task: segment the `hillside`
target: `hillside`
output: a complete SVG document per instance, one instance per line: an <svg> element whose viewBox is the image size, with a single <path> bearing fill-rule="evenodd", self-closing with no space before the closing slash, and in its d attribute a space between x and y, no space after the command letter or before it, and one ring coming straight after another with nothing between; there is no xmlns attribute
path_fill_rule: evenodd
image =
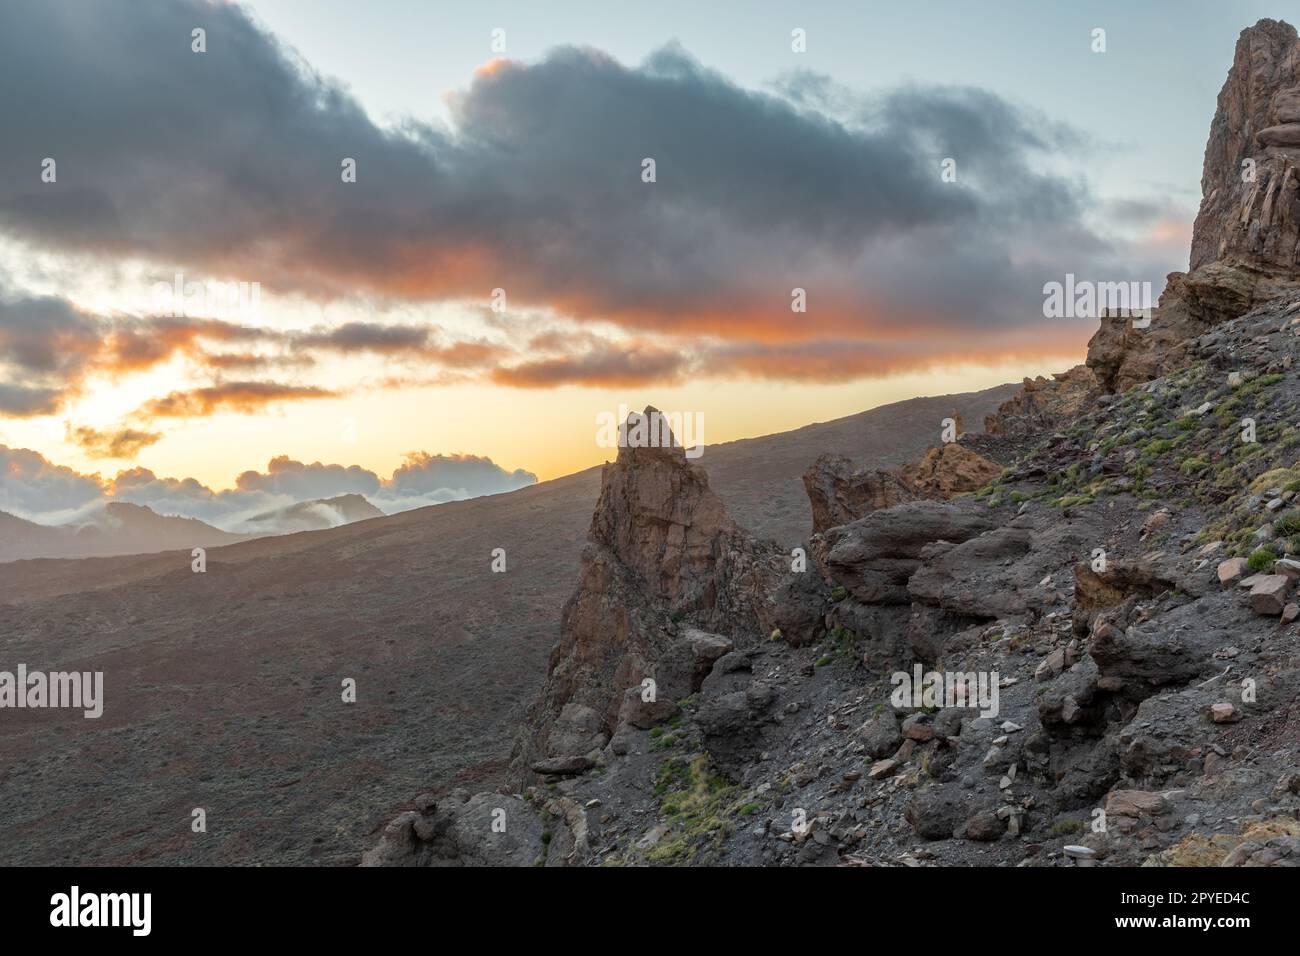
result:
<svg viewBox="0 0 1300 956"><path fill-rule="evenodd" d="M518 722L541 686L565 601L571 593L602 475L598 468L510 493L445 504L328 530L262 538L209 551L206 575L192 574L188 551L131 558L16 562L0 566L0 657L38 668L104 670L107 705L98 722L60 712L14 711L0 742L0 863L48 863L73 856L87 863L354 863L397 801L437 781L481 786L502 782ZM799 475L809 466L810 428L788 433L798 448L785 453L783 435L710 447L703 459L725 497L765 535L792 534L812 523ZM1002 388L972 396L913 400L811 428L818 446L866 462L915 457L932 442L952 405L970 409L968 421L994 410L1010 390ZM191 838L190 811L201 806L209 810L209 835ZM345 676L357 680L358 703L343 705L339 688ZM506 549L507 573L491 573L492 549Z"/></svg>
<svg viewBox="0 0 1300 956"><path fill-rule="evenodd" d="M476 793L435 780L390 821L363 861L368 865L703 865L1292 867L1300 864L1300 600L1300 273L1295 252L1300 226L1300 39L1291 25L1265 19L1242 34L1211 126L1189 273L1173 273L1150 321L1103 317L1083 366L1027 383L974 433L898 469L861 468L820 455L805 483L817 524L806 564L737 524L706 474L675 449L628 447L606 471L572 598L566 602L546 681L518 731L507 788ZM511 822L506 838L489 825L501 809Z"/></svg>

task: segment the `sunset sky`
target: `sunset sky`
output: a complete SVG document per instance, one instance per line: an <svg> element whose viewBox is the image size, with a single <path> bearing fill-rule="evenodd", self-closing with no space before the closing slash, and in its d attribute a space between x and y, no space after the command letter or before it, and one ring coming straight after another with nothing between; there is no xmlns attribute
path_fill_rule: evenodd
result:
<svg viewBox="0 0 1300 956"><path fill-rule="evenodd" d="M1158 295L1166 272L1185 267L1206 132L1237 30L1270 13L1265 3L1134 4L948 3L453 3L268 0L242 6L185 0L5 0L0 9L0 511L60 521L111 495L219 522L270 497L299 499L358 490L388 511L567 474L614 456L595 442L597 414L625 405L704 413L706 443L779 431L912 396L970 391L1080 362L1095 322L1043 318L1043 285L1071 273L1099 281L1151 281ZM189 283L259 283L258 302L163 302L156 286ZM1107 29L1107 52L1091 52L1091 30ZM807 312L791 312L792 289L806 289ZM193 28L206 30L206 52L191 51ZM806 30L806 53L790 49L793 29ZM356 182L342 181L343 159L356 160ZM947 157L956 160L957 182L940 178ZM655 159L656 182L642 181L644 158ZM56 160L55 182L42 181L44 159Z"/></svg>

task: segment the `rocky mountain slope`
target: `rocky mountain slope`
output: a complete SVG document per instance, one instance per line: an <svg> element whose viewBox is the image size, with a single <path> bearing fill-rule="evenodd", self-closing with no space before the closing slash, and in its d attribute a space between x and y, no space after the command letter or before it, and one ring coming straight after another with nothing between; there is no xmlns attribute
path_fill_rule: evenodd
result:
<svg viewBox="0 0 1300 956"><path fill-rule="evenodd" d="M0 746L0 863L321 864L353 864L391 816L394 800L437 781L486 789L504 783L516 731L541 691L565 602L581 569L582 542L602 486L599 468L506 494L450 503L320 531L265 537L209 551L205 574L192 573L189 548L155 555L0 563L0 660L40 669L103 670L107 703L99 721L61 712L7 711ZM954 409L972 421L994 411L1015 389L1005 387L971 395L916 399L780 435L710 446L701 460L728 511L743 515L765 534L805 536L812 518L800 475L820 450L896 465L918 455ZM193 834L189 817L196 806L208 810L209 833ZM341 702L341 680L357 680L357 704ZM506 550L506 571L492 571L493 548Z"/></svg>
<svg viewBox="0 0 1300 956"><path fill-rule="evenodd" d="M800 550L756 538L731 518L704 474L676 449L624 448L602 475L602 490L546 682L514 749L510 787L476 793L443 785L414 799L364 857L369 865L847 864L852 865L1300 865L1300 428L1300 296L1295 244L1286 242L1298 201L1292 137L1296 30L1265 20L1242 35L1212 128L1190 273L1173 275L1150 325L1104 319L1084 367L1030 383L988 419L986 433L934 451L914 467L873 472L821 457L805 477L815 531ZM1248 158L1261 177L1249 185L1238 178Z"/></svg>

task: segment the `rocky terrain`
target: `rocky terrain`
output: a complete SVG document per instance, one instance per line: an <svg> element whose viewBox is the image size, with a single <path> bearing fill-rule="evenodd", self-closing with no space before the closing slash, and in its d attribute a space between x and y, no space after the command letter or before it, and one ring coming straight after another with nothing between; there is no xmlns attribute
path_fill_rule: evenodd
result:
<svg viewBox="0 0 1300 956"><path fill-rule="evenodd" d="M103 717L93 721L65 711L6 710L0 744L0 863L9 864L355 864L392 814L394 801L435 781L484 789L504 784L516 731L542 687L566 600L580 571L583 540L602 485L599 468L505 494L449 503L318 531L267 537L208 550L206 573L193 573L188 540L178 552L105 558L0 563L0 668L103 670L106 702ZM812 516L800 475L821 450L898 466L922 453L943 418L956 414L977 421L1008 399L1015 388L1003 387L975 394L916 399L781 434L710 446L701 458L728 511L768 536L795 544L806 536ZM357 680L357 703L341 702L342 679ZM191 831L193 809L207 810L207 833ZM506 571L493 572L493 551L506 550Z"/></svg>
<svg viewBox="0 0 1300 956"><path fill-rule="evenodd" d="M1104 318L1083 367L1026 385L987 419L985 433L932 449L912 466L811 456L804 480L811 520L799 544L750 533L680 448L626 448L602 471L600 495L544 685L516 741L507 786L477 792L434 777L391 821L363 859L368 865L719 865L1300 866L1300 338L1297 36L1290 25L1265 20L1242 34L1210 133L1189 272L1173 274L1150 324Z"/></svg>

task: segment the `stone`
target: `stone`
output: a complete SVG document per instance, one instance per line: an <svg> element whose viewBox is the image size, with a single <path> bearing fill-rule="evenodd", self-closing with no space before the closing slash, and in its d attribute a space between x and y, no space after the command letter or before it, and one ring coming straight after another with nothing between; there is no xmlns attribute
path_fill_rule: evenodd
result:
<svg viewBox="0 0 1300 956"><path fill-rule="evenodd" d="M932 840L951 838L963 817L960 801L954 793L942 787L934 787L914 794L904 808L904 816L918 836Z"/></svg>
<svg viewBox="0 0 1300 956"><path fill-rule="evenodd" d="M1289 558L1281 558L1274 562L1274 565L1272 570L1274 574L1282 574L1294 580L1300 578L1300 561Z"/></svg>
<svg viewBox="0 0 1300 956"><path fill-rule="evenodd" d="M926 452L919 461L900 470L900 476L916 496L946 500L956 495L975 491L985 486L1002 473L1002 466L958 442L948 442Z"/></svg>
<svg viewBox="0 0 1300 956"><path fill-rule="evenodd" d="M900 764L900 761L893 759L882 759L873 763L868 772L868 776L873 780L879 780L891 776Z"/></svg>
<svg viewBox="0 0 1300 956"><path fill-rule="evenodd" d="M857 734L862 741L868 755L874 758L883 758L895 751L903 739L899 724L892 710L884 710L874 714L859 728Z"/></svg>
<svg viewBox="0 0 1300 956"><path fill-rule="evenodd" d="M1133 790L1114 790L1108 794L1105 809L1107 816L1139 818L1144 816L1153 817L1164 813L1169 809L1168 802L1161 793Z"/></svg>
<svg viewBox="0 0 1300 956"><path fill-rule="evenodd" d="M1291 588L1292 580L1285 575L1272 574L1261 576L1251 589L1249 596L1250 606L1257 614L1275 616L1281 615L1286 605L1286 600Z"/></svg>
<svg viewBox="0 0 1300 956"><path fill-rule="evenodd" d="M1082 867L1092 867L1096 866L1096 852L1090 848L1080 845L1069 845L1063 848L1066 856L1073 861L1075 866Z"/></svg>
<svg viewBox="0 0 1300 956"><path fill-rule="evenodd" d="M646 701L640 687L632 687L625 690L622 705L619 711L619 722L640 729L649 729L670 719L678 713L679 708L672 700L657 698L652 701Z"/></svg>
<svg viewBox="0 0 1300 956"><path fill-rule="evenodd" d="M966 839L976 841L989 842L998 840L1007 830L1007 822L994 811L985 810L977 813L965 822L964 827Z"/></svg>
<svg viewBox="0 0 1300 956"><path fill-rule="evenodd" d="M918 713L910 716L903 721L902 728L902 734L904 738L920 742L932 740L935 736L932 717L928 714Z"/></svg>
<svg viewBox="0 0 1300 956"><path fill-rule="evenodd" d="M1219 583L1223 585L1229 585L1239 580L1248 568L1248 563L1246 559L1241 557L1236 557L1221 562L1218 566L1217 572Z"/></svg>
<svg viewBox="0 0 1300 956"><path fill-rule="evenodd" d="M1064 648L1057 648L1051 652L1039 663L1034 672L1034 680L1040 682L1048 680L1060 674L1064 668Z"/></svg>
<svg viewBox="0 0 1300 956"><path fill-rule="evenodd" d="M1210 708L1210 717L1213 722L1218 723L1227 723L1237 721L1241 719L1241 714L1233 704L1228 702L1214 703Z"/></svg>
<svg viewBox="0 0 1300 956"><path fill-rule="evenodd" d="M721 499L710 489L707 472L692 460L667 428L663 414L648 406L643 413L633 413L623 427L629 439L620 442L616 461L602 466L600 493L593 514L575 591L562 609L559 640L553 649L544 688L527 716L510 772L513 784L529 784L527 769L540 761L567 756L563 715L572 704L590 709L612 723L621 710L626 721L649 726L675 713L674 701L698 692L718 640L743 634L768 633L774 628L772 598L779 582L804 575L789 575L788 554L774 542L758 541L730 518ZM699 631L666 632L660 623L677 608L690 610L690 624ZM654 676L656 701L642 706L639 693L643 679ZM632 439L658 421L658 442L644 443Z"/></svg>
<svg viewBox="0 0 1300 956"><path fill-rule="evenodd" d="M1300 218L1293 209L1297 182L1295 148L1300 146L1300 124L1280 118L1292 115L1290 93L1300 86L1296 30L1288 24L1265 18L1239 35L1232 66L1219 95L1204 156L1202 176L1203 195L1194 225L1188 272L1172 272L1147 327L1135 328L1131 318L1105 316L1088 346L1087 362L1107 392L1119 392L1187 365L1193 343L1219 325L1296 286L1295 250L1300 237ZM1245 159L1251 159L1254 175L1248 179L1241 175Z"/></svg>
<svg viewBox="0 0 1300 956"><path fill-rule="evenodd" d="M1169 511L1165 509L1161 509L1148 516L1143 523L1142 532L1144 536L1152 533L1167 524L1171 516Z"/></svg>
<svg viewBox="0 0 1300 956"><path fill-rule="evenodd" d="M547 775L575 775L584 773L593 766L593 761L585 756L571 755L567 756L549 758L531 763L531 769L537 773Z"/></svg>

